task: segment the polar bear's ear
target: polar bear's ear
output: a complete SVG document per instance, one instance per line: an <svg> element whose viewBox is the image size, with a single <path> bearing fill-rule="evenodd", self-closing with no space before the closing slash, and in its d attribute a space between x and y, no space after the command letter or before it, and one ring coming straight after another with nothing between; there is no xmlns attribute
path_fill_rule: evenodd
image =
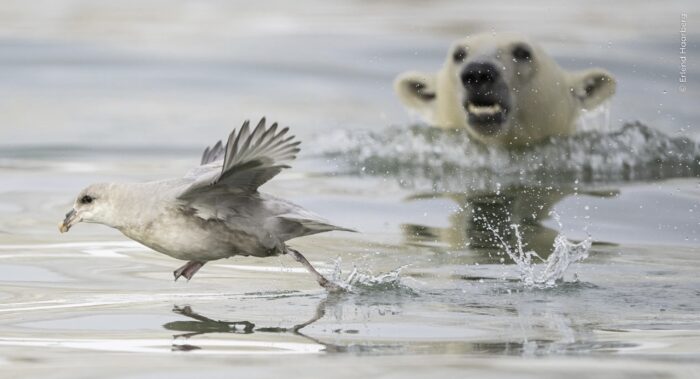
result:
<svg viewBox="0 0 700 379"><path fill-rule="evenodd" d="M587 109L593 109L600 105L614 94L616 89L616 82L612 74L602 69L594 68L574 73L571 77L570 85L572 94L580 101L582 108Z"/></svg>
<svg viewBox="0 0 700 379"><path fill-rule="evenodd" d="M437 96L436 79L436 75L431 73L427 73L411 71L402 74L398 76L394 83L394 89L403 105L410 109L418 112L424 117L429 119L432 115Z"/></svg>

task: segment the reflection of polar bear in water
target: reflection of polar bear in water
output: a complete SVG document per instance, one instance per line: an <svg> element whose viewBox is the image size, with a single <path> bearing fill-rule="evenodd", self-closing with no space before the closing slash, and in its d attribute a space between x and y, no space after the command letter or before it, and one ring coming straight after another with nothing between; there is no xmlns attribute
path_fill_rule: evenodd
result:
<svg viewBox="0 0 700 379"><path fill-rule="evenodd" d="M557 135L572 135L575 130L575 121L582 109L594 109L614 94L616 85L614 78L603 69L591 69L575 72L566 72L536 44L526 38L515 35L504 35L478 34L460 40L450 49L445 63L438 73L409 72L401 74L395 82L395 89L400 99L405 106L420 113L429 123L445 128L465 128L473 138L487 144L514 145L527 145L547 137Z"/></svg>

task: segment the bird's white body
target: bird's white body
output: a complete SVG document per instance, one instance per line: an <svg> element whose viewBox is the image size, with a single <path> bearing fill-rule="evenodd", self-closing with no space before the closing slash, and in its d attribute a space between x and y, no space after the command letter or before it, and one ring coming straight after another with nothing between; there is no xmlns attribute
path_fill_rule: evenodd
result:
<svg viewBox="0 0 700 379"><path fill-rule="evenodd" d="M322 221L320 217L296 205L278 198L260 193L232 195L216 201L215 213L203 219L196 209L178 201L170 191L159 192L163 187L170 188L173 183L169 181L144 183L137 185L113 185L113 191L122 193L122 197L134 199L115 209L112 226L128 237L141 243L157 251L177 259L208 261L231 257L235 255L264 257L284 253L284 241L292 238L320 232L322 230L307 230L299 229L297 234L290 232L289 217L296 216L302 219ZM150 207L133 206L139 203L138 198L150 196Z"/></svg>

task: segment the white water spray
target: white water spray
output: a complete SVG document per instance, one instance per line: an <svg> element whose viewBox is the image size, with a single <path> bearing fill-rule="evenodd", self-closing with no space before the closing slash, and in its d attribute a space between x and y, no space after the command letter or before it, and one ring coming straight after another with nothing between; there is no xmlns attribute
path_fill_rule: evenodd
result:
<svg viewBox="0 0 700 379"><path fill-rule="evenodd" d="M558 281L562 280L569 266L573 263L581 261L588 257L592 241L590 236L581 242L577 243L570 242L566 236L560 232L555 238L551 255L545 260L534 251L525 249L518 225L510 225L517 240L514 250L489 223L488 227L499 242L507 255L514 261L520 273L522 282L528 287L549 288L554 287ZM533 257L539 259L540 263L533 263ZM559 217L553 212L555 218L559 224Z"/></svg>
<svg viewBox="0 0 700 379"><path fill-rule="evenodd" d="M369 272L364 272L354 266L351 272L343 279L341 265L342 261L339 257L335 262L333 271L330 277L331 281L345 290L349 292L361 292L375 290L397 289L408 288L403 286L401 282L400 272L409 265L402 266L388 272L375 275Z"/></svg>

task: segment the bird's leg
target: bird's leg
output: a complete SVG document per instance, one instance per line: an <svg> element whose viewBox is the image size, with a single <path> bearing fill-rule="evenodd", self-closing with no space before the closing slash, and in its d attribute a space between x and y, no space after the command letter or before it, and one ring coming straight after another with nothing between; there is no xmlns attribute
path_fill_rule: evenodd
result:
<svg viewBox="0 0 700 379"><path fill-rule="evenodd" d="M295 260L303 265L315 278L320 285L330 292L341 292L345 290L338 285L332 282L326 278L316 270L304 256L299 252L290 248L286 248L286 253L289 253Z"/></svg>
<svg viewBox="0 0 700 379"><path fill-rule="evenodd" d="M200 268L204 266L205 262L197 261L189 261L184 265L179 268L173 272L175 280L176 282L180 276L183 276L189 281Z"/></svg>

